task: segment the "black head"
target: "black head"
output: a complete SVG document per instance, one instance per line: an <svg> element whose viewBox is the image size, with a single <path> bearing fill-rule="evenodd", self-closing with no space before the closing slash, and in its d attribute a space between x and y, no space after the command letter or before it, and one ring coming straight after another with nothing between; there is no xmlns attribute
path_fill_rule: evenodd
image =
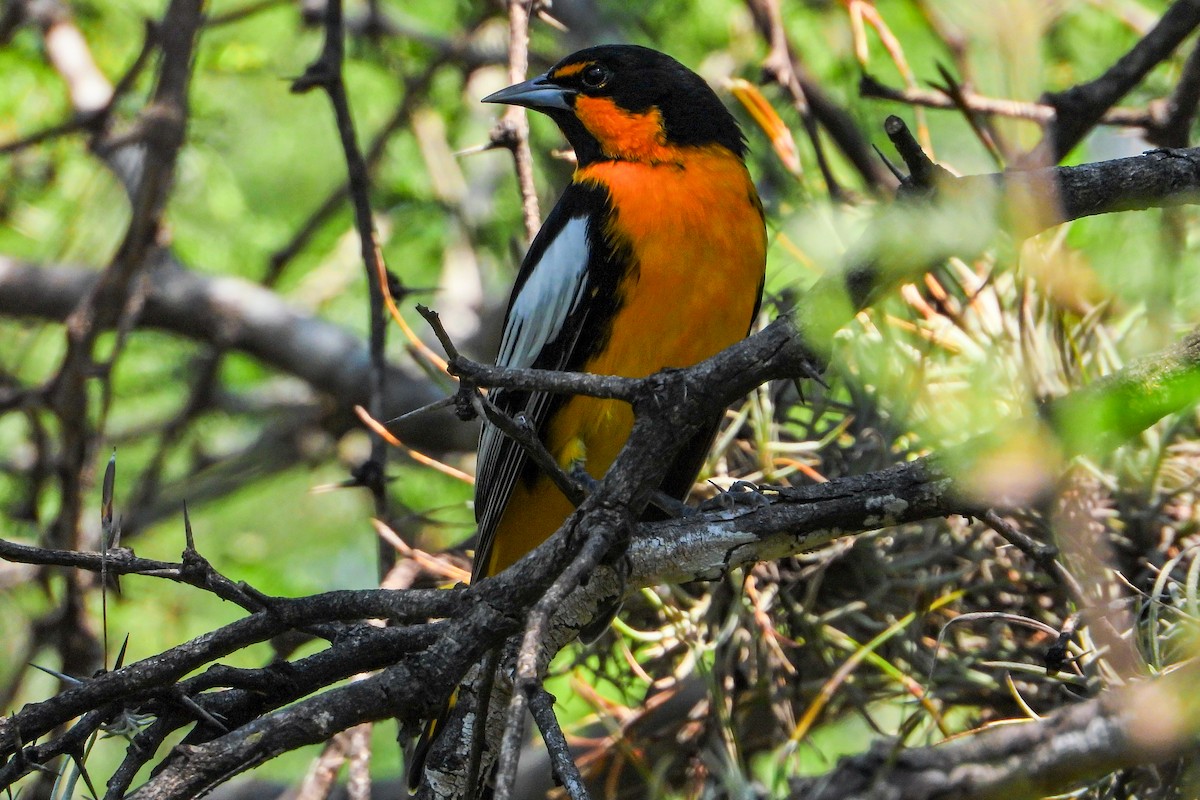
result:
<svg viewBox="0 0 1200 800"><path fill-rule="evenodd" d="M653 160L663 157L662 148L720 145L742 157L746 145L738 124L703 79L671 57L654 50L634 45L604 45L585 49L566 57L544 74L491 95L483 101L520 105L546 113L558 124L574 148L581 164L603 159L628 160Z"/></svg>

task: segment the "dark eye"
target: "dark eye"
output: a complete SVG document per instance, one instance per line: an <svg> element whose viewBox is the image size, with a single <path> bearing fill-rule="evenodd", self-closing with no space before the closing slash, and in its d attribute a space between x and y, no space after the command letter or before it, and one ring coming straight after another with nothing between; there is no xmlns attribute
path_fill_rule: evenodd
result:
<svg viewBox="0 0 1200 800"><path fill-rule="evenodd" d="M603 87L611 77L610 71L606 68L598 64L593 64L584 69L581 75L581 81L586 87L596 89Z"/></svg>

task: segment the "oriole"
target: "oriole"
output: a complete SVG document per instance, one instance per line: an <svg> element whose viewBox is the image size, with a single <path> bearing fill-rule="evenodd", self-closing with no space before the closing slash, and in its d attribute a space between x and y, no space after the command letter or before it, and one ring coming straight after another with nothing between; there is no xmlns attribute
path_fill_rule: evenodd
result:
<svg viewBox="0 0 1200 800"><path fill-rule="evenodd" d="M575 151L577 166L573 178L536 236L522 264L508 306L497 365L643 377L665 368L691 366L745 337L757 311L763 287L766 239L762 206L744 162L746 143L738 124L704 80L668 55L639 46L605 45L570 54L544 74L486 97L483 101L519 105L545 113L557 124ZM497 574L555 533L574 507L517 443L487 423L480 438L474 508L480 532L472 581ZM596 479L603 476L628 438L633 424L632 409L622 401L495 389L489 399L508 415L524 414L564 470L580 463ZM660 489L682 500L695 480L720 420L715 418L681 450ZM418 750L409 781L419 782L422 760L435 726L431 726Z"/></svg>

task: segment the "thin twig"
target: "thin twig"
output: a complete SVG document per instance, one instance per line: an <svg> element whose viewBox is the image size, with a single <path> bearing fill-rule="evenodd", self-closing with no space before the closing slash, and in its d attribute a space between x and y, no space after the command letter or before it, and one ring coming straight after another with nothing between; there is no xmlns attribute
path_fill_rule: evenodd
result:
<svg viewBox="0 0 1200 800"><path fill-rule="evenodd" d="M532 242L540 225L541 219L533 171L532 153L530 148L528 121L525 109L518 106L508 106L491 135L491 141L509 149L513 156L521 199L524 225L527 242ZM535 0L508 0L509 28L509 81L514 84L525 80L528 72L528 54L530 11Z"/></svg>
<svg viewBox="0 0 1200 800"><path fill-rule="evenodd" d="M1061 92L1046 94L1044 101L1055 108L1055 116L1041 142L1021 160L1025 167L1056 164L1085 137L1108 109L1128 93L1156 66L1169 57L1178 45L1200 25L1200 3L1196 0L1176 0L1166 11L1155 26L1125 54L1099 77Z"/></svg>
<svg viewBox="0 0 1200 800"><path fill-rule="evenodd" d="M784 28L778 0L746 0L757 27L771 51L763 64L764 74L786 91L802 117L809 114L822 125L871 189L889 188L895 185L892 178L875 158L869 143L850 114L836 103L807 75L794 52ZM815 134L809 130L810 139Z"/></svg>
<svg viewBox="0 0 1200 800"><path fill-rule="evenodd" d="M921 147L902 119L893 115L885 120L884 129L892 143L908 168L910 173L904 184L907 188L926 195L936 190L938 181L950 176L946 170L933 162Z"/></svg>
<svg viewBox="0 0 1200 800"><path fill-rule="evenodd" d="M1023 120L1043 125L1047 124L1054 118L1054 108L1048 104L986 96L963 89L961 97L972 113ZM926 89L911 87L899 89L887 86L869 74L860 77L858 88L860 96L875 99L886 100L934 109L953 110L959 107L955 100L940 88ZM1097 124L1109 126L1144 128L1153 124L1153 117L1150 111L1130 108L1113 108L1106 111Z"/></svg>
<svg viewBox="0 0 1200 800"><path fill-rule="evenodd" d="M325 10L325 39L321 54L292 85L293 93L302 93L318 86L324 90L333 108L348 174L348 184L368 287L369 311L370 393L367 407L373 419L385 418L386 353L387 319L384 309L384 297L380 279L379 251L375 235L369 198L370 180L368 165L359 148L342 72L344 60L344 37L341 0L328 0ZM370 438L371 450L368 462L357 470L359 481L371 494L376 518L387 519L389 502L385 479L388 449L383 437L372 431ZM383 579L394 564L395 550L380 543L377 551L379 580Z"/></svg>
<svg viewBox="0 0 1200 800"><path fill-rule="evenodd" d="M595 528L575 558L531 609L517 656L514 690L509 705L496 769L495 792L496 800L511 800L529 696L540 688L541 673L549 657L544 648L552 618L567 598L610 552L620 537L625 534L624 525L610 517Z"/></svg>
<svg viewBox="0 0 1200 800"><path fill-rule="evenodd" d="M530 709L546 744L556 780L560 783L571 800L589 800L590 796L577 766L571 755L570 749L553 709L555 698L540 685L529 697Z"/></svg>
<svg viewBox="0 0 1200 800"><path fill-rule="evenodd" d="M997 131L986 116L976 114L970 106L966 91L959 81L944 64L938 63L937 68L942 83L936 87L947 95L963 115L980 141L991 156L997 168L1002 170L1008 157L1008 150Z"/></svg>
<svg viewBox="0 0 1200 800"><path fill-rule="evenodd" d="M1170 97L1154 110L1161 110L1161 119L1156 118L1152 124L1147 126L1147 139L1157 145L1170 148L1182 148L1188 146L1190 131L1200 105L1200 45L1194 44L1184 65L1180 76Z"/></svg>
<svg viewBox="0 0 1200 800"><path fill-rule="evenodd" d="M586 496L585 488L563 470L532 427L514 420L477 392L473 392L472 406L493 425L523 448L531 459L567 498L574 506L578 506Z"/></svg>
<svg viewBox="0 0 1200 800"><path fill-rule="evenodd" d="M373 171L381 161L394 134L406 127L410 122L413 113L427 95L432 80L444 64L443 60L434 60L417 73L403 78L402 99L392 115L373 136L366 152L365 159L369 171ZM350 185L349 180L331 191L297 228L291 239L271 255L262 283L267 286L274 286L279 280L287 266L311 241L327 220L340 210L350 194Z"/></svg>

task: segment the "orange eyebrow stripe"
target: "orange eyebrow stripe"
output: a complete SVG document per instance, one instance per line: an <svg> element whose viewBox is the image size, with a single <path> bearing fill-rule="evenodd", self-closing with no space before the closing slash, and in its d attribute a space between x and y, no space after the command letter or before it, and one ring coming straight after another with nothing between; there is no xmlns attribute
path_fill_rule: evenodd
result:
<svg viewBox="0 0 1200 800"><path fill-rule="evenodd" d="M553 79L559 79L568 77L577 74L595 62L587 61L568 64L561 67L554 71L550 76Z"/></svg>

